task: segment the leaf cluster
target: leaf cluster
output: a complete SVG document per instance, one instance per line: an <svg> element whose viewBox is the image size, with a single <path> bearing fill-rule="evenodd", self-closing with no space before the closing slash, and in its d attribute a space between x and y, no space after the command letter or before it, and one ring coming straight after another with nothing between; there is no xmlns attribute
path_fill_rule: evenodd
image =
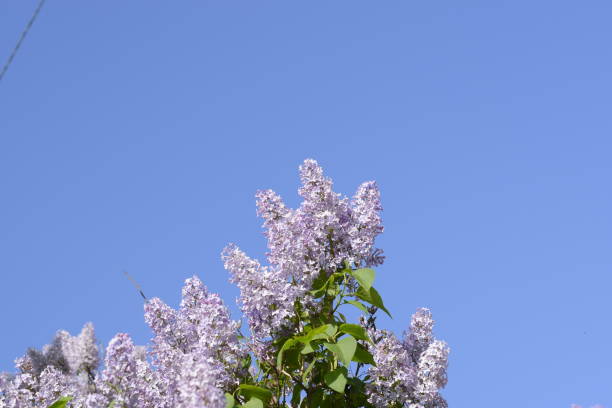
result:
<svg viewBox="0 0 612 408"><path fill-rule="evenodd" d="M370 268L352 268L346 263L343 268L331 273L321 271L313 283L310 294L315 301L308 305L296 302L292 333L273 339L272 347L275 358L268 361L256 361L262 374L247 391L244 384L239 386L234 394L227 394L227 408L246 407L291 407L295 408L358 407L371 407L366 398L367 366L376 364L369 348L374 344L364 325L348 322L340 307L347 305L357 308L367 316L367 320L373 321L375 313L380 309L389 314L378 291L373 286L376 272Z"/></svg>

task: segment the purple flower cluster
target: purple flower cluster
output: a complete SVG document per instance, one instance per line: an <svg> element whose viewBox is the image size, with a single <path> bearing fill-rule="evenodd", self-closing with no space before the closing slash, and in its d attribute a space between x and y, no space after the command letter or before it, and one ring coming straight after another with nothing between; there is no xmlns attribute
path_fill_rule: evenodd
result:
<svg viewBox="0 0 612 408"><path fill-rule="evenodd" d="M376 342L372 352L376 366L370 367L368 372L373 382L368 386L369 394L369 401L375 406L380 408L397 405L401 407L418 408L444 408L448 405L439 392L447 383L447 377L446 373L449 349L443 341L435 340L432 333L433 321L429 309L420 308L412 317L410 328L404 336L404 340L400 341L393 334L383 330L372 331L371 336Z"/></svg>
<svg viewBox="0 0 612 408"><path fill-rule="evenodd" d="M277 194L270 190L260 191L256 194L258 213L264 220L265 234L268 240L268 267L264 267L244 254L239 248L232 244L225 249L222 256L226 268L241 291L240 302L243 312L247 318L255 342L262 344L279 331L291 325L289 318L294 315L294 303L299 300L306 305L312 303L308 293L314 280L321 272L330 273L347 263L355 267L380 265L384 260L381 250L374 248L374 240L383 230L380 215L381 208L379 191L375 182L366 182L359 187L353 199L343 198L332 190L332 181L324 176L322 168L314 160L308 159L300 167L301 186L298 191L304 202L296 209L288 209Z"/></svg>
<svg viewBox="0 0 612 408"><path fill-rule="evenodd" d="M4 374L0 380L0 407L16 408L45 407L64 395L75 395L75 403L85 407L96 407L101 405L91 405L91 399L87 395L96 393L92 380L99 362L99 353L92 324L87 323L78 336L71 336L65 331L58 331L51 344L47 345L41 350L29 349L24 356L16 360L16 368L20 371L15 375L8 375Z"/></svg>
<svg viewBox="0 0 612 408"><path fill-rule="evenodd" d="M182 293L182 300L179 310L174 310L155 297L145 304L145 319L155 335L152 341L152 355L154 364L160 372L167 389L172 393L179 389L181 378L187 378L181 373L185 368L185 362L189 360L189 365L195 364L199 366L209 365L216 373L213 384L217 388L232 385L237 385L238 377L244 374L240 364L247 351L238 339L239 322L231 320L229 311L217 294L210 293L196 276L186 280Z"/></svg>
<svg viewBox="0 0 612 408"><path fill-rule="evenodd" d="M119 406L151 408L166 406L167 395L164 395L162 383L159 378L159 372L154 372L146 360L146 356L135 347L129 335L120 332L110 341L106 351L105 362L105 367L102 372L99 387L102 394Z"/></svg>
<svg viewBox="0 0 612 408"><path fill-rule="evenodd" d="M251 349L259 358L267 359L267 341L276 332L286 326L288 319L294 312L294 303L299 297L304 296L304 292L283 277L273 269L263 267L256 261L249 258L239 249L233 245L229 245L223 252L224 267L231 273L231 281L239 287L241 294L239 302L243 313L248 320L252 334Z"/></svg>
<svg viewBox="0 0 612 408"><path fill-rule="evenodd" d="M221 408L225 406L224 388L235 387L244 371L241 363L247 352L238 340L239 323L230 319L229 312L218 295L209 293L197 276L186 280L179 310L174 310L155 297L145 304L145 318L155 335L150 351L151 363L144 347L135 346L129 335L122 333L116 335L109 343L105 353L103 371L98 371L99 355L92 324L87 324L79 336L71 336L65 331L58 332L52 343L41 350L29 349L25 356L17 360L18 375L0 377L0 407L15 408L46 407L62 396L72 396L69 406L91 408L107 407L111 404L116 407L143 408Z"/></svg>
<svg viewBox="0 0 612 408"><path fill-rule="evenodd" d="M234 244L228 245L221 254L225 267L230 273L230 280L240 288L239 305L248 322L251 336L249 341L241 341L239 321L231 320L229 311L217 294L211 293L196 276L185 280L180 306L175 310L156 297L145 302L144 310L145 320L154 334L149 348L135 345L129 335L120 332L109 343L100 368L100 353L91 323L86 325L77 337L60 330L51 343L40 350L31 349L16 362L18 373L14 375L0 374L0 408L46 408L63 395L73 397L67 407L102 408L221 408L226 406L225 392L235 392L239 385L262 382L263 386L292 392L288 379L300 378L282 370L282 382L277 378L267 383L270 372L281 371L276 365L283 363L272 352L278 351L278 340L296 335L309 325L320 324L318 313L327 313L325 319L332 319L335 312L310 294L315 278L349 268L353 269L380 265L385 260L381 250L374 247L375 238L382 232L380 193L375 182L362 183L352 199L336 194L332 188L332 182L314 160L306 160L300 167L301 186L298 191L304 202L296 209L289 209L277 194L271 190L259 191L256 196L258 213L264 220L263 225L268 242L267 265L250 258ZM446 372L449 349L444 342L434 339L432 314L426 309L419 309L412 317L410 328L401 341L391 333L368 325L374 344L368 347L377 365L368 368L367 399L374 407L443 408L448 405L438 392L447 384ZM358 287L352 273L342 271L328 281L335 285L337 275L345 276L344 284L353 292ZM259 360L257 376L250 372L252 354ZM310 378L312 388L326 376L320 373ZM234 395L249 406L246 394ZM280 396L276 396L276 406L281 406ZM339 392L335 387L326 393Z"/></svg>

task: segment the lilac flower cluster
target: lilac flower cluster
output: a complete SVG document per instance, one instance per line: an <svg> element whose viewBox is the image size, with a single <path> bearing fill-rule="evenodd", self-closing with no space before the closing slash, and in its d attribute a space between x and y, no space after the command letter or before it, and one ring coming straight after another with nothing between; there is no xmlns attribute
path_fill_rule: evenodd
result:
<svg viewBox="0 0 612 408"><path fill-rule="evenodd" d="M429 309L420 308L412 317L410 328L401 342L393 334L383 330L372 330L371 335L376 343L372 351L376 366L370 367L368 372L372 379L369 389L369 401L378 408L393 406L415 408L444 408L448 405L438 391L447 384L448 347L443 341L435 340L432 333L433 321Z"/></svg>
<svg viewBox="0 0 612 408"><path fill-rule="evenodd" d="M197 276L186 280L179 310L172 309L156 298L145 303L145 318L155 335L149 353L153 362L149 363L146 349L134 345L129 335L120 332L110 341L106 350L103 371L98 371L99 355L92 324L87 324L79 336L72 337L65 331L58 332L52 343L41 350L29 349L25 356L17 360L18 375L13 376L3 375L0 379L0 407L15 408L46 407L62 396L73 396L68 406L91 408L107 407L112 403L114 407L155 408L221 408L225 406L224 388L237 385L240 376L245 374L241 362L247 353L238 340L239 323L230 319L229 312L218 295L209 293Z"/></svg>
<svg viewBox="0 0 612 408"><path fill-rule="evenodd" d="M321 272L330 273L343 266L345 262L356 267L380 265L384 260L381 250L374 248L374 240L383 230L380 215L381 208L379 191L375 182L366 182L359 187L353 199L343 198L332 190L332 181L324 176L322 168L313 160L307 159L300 168L301 185L299 192L304 201L298 209L288 209L278 195L271 190L259 191L257 197L258 214L264 219L265 234L268 240L268 257L269 267L263 267L256 261L249 258L235 245L229 245L222 254L226 268L241 291L240 302L243 312L247 318L255 342L262 345L275 334L291 325L290 317L294 315L294 303L299 300L306 305L312 303L308 293L314 280Z"/></svg>
<svg viewBox="0 0 612 408"><path fill-rule="evenodd" d="M0 376L0 408L46 408L60 397L71 396L68 407L99 408L221 408L226 406L226 392L234 393L240 406L258 406L274 398L275 407L286 407L285 398L295 390L290 383L295 380L307 396L314 398L316 393L328 403L337 400L340 382L329 383L328 364L320 364L317 359L334 358L334 367L340 360L344 366L337 368L335 374L348 375L349 363L337 358L335 348L314 335L314 327L324 322L335 331L346 319L338 320L333 314L347 296L361 296L361 300L380 306L379 300L355 293L358 285L353 269L381 265L384 260L381 250L374 247L375 238L382 232L380 193L375 182L362 183L352 200L333 192L331 181L314 160L306 160L300 168L302 204L296 209L289 209L271 189L257 192L257 206L268 242L267 266L249 257L234 244L227 245L221 255L231 281L240 288L239 304L249 324L251 340L241 341L240 322L231 320L229 311L217 294L210 293L196 276L185 280L180 306L175 310L156 297L145 302L144 309L145 320L154 334L149 348L135 345L129 335L120 332L108 343L101 368L100 353L91 323L86 325L77 337L60 330L49 345L40 350L31 349L16 362L18 374ZM357 368L349 389L367 390L367 399L374 407L443 408L448 405L438 392L447 384L446 372L449 349L444 342L434 339L431 312L421 308L413 315L410 327L402 341L388 331L376 330L373 315L378 308L352 302L369 314L373 326L366 326L375 344L368 346L362 336L362 347L368 347L376 364L368 368L366 378ZM281 340L286 343L307 330L313 335L304 356L308 369L295 375L283 369ZM326 285L345 286L335 291L326 286L326 295L311 295L314 279L331 275ZM263 386L263 399L248 400L253 396L241 391L254 383ZM252 373L251 355L258 358L260 373ZM346 328L342 338L350 341L351 331ZM330 305L334 296L338 297L334 310ZM366 402L363 395L353 400ZM272 398L272 387L278 394Z"/></svg>
<svg viewBox="0 0 612 408"><path fill-rule="evenodd" d="M20 371L15 375L3 375L0 381L0 407L15 408L45 407L60 397L67 394L78 396L75 401L79 406L90 407L99 406L90 404L92 400L88 395L95 392L91 379L94 374L99 362L99 353L92 324L87 323L78 336L71 336L65 331L58 331L51 344L46 346L41 350L29 349L24 356L16 360L16 368Z"/></svg>
<svg viewBox="0 0 612 408"><path fill-rule="evenodd" d="M145 319L155 335L152 341L152 351L153 363L161 373L166 388L172 393L180 388L181 378L187 378L184 372L186 365L209 366L211 370L216 372L212 385L219 388L237 384L238 378L245 373L241 368L241 361L246 355L246 350L238 339L239 322L230 320L230 313L218 295L210 293L196 276L186 280L182 293L182 300L179 310L174 310L155 297L145 304Z"/></svg>

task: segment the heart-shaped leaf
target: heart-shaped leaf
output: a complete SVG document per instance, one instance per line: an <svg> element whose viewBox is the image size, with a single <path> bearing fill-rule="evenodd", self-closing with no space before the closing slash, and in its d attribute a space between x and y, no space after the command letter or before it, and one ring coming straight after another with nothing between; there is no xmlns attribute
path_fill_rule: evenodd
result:
<svg viewBox="0 0 612 408"><path fill-rule="evenodd" d="M354 337L349 335L344 337L336 343L324 343L324 346L335 354L339 361L340 361L346 366L348 366L354 355L355 351L357 347L357 343Z"/></svg>
<svg viewBox="0 0 612 408"><path fill-rule="evenodd" d="M371 288L375 278L375 270L368 268L362 268L364 269L359 269L352 271L353 277L357 280L361 287L363 287L367 292Z"/></svg>
<svg viewBox="0 0 612 408"><path fill-rule="evenodd" d="M347 382L347 376L348 372L346 367L338 367L338 368L328 373L324 376L324 380L325 384L333 390L339 393L343 393Z"/></svg>
<svg viewBox="0 0 612 408"><path fill-rule="evenodd" d="M235 400L232 394L226 393L225 392L226 404L225 408L232 408L236 405Z"/></svg>
<svg viewBox="0 0 612 408"><path fill-rule="evenodd" d="M353 300L349 300L346 302L352 305L353 305L363 311L363 312L368 313L367 307L365 305L360 302Z"/></svg>
<svg viewBox="0 0 612 408"><path fill-rule="evenodd" d="M359 340L371 341L370 340L365 330L362 326L355 324L343 324L339 326L339 331L349 334Z"/></svg>
<svg viewBox="0 0 612 408"><path fill-rule="evenodd" d="M264 404L268 402L272 397L272 392L264 388L259 387L247 384L240 384L239 387L241 394L250 399L248 400L256 399L261 400Z"/></svg>
<svg viewBox="0 0 612 408"><path fill-rule="evenodd" d="M263 401L256 397L251 397L246 403L242 405L242 407L247 408L264 408L265 405Z"/></svg>
<svg viewBox="0 0 612 408"><path fill-rule="evenodd" d="M391 315L384 305L381 297L377 290L372 286L369 291L365 291L362 287L357 291L356 296L365 301L381 309L391 317Z"/></svg>
<svg viewBox="0 0 612 408"><path fill-rule="evenodd" d="M376 366L376 364L371 353L364 348L364 347L359 344L358 344L354 355L352 360L359 363L369 364L375 366Z"/></svg>
<svg viewBox="0 0 612 408"><path fill-rule="evenodd" d="M287 339L279 351L277 358L277 367L279 370L282 365L283 357L285 351L289 349L297 344L297 340L290 338L292 339Z"/></svg>

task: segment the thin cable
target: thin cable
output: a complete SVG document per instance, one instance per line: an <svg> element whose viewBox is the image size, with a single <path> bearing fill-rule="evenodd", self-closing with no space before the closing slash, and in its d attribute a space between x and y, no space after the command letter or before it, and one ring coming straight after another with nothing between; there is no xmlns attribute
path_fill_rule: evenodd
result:
<svg viewBox="0 0 612 408"><path fill-rule="evenodd" d="M32 26L38 15L42 7L46 0L40 0L37 7L27 25L23 31L17 43L8 59L0 73L0 81L1 81L12 62L28 32Z"/></svg>
<svg viewBox="0 0 612 408"><path fill-rule="evenodd" d="M138 291L145 301L147 301L147 298L143 292L141 286L129 275L127 271L124 271L124 275L129 279Z"/></svg>

